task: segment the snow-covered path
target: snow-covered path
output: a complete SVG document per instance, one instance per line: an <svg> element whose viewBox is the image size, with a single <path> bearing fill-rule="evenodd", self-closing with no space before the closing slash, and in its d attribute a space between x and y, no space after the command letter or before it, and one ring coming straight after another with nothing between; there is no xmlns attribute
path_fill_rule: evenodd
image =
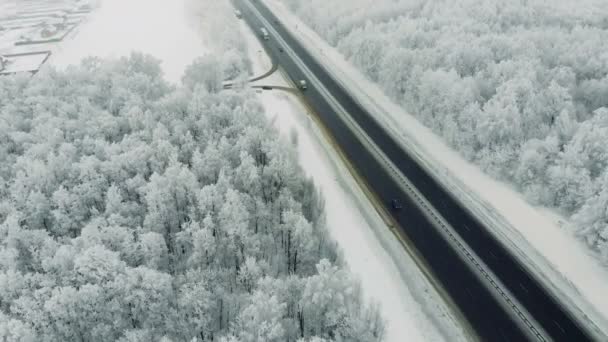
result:
<svg viewBox="0 0 608 342"><path fill-rule="evenodd" d="M162 61L162 67L168 80L172 82L179 82L185 68L195 58L205 53L201 37L196 33L196 28L190 25L191 20L186 20L188 13L186 9L187 0L101 0L101 7L92 14L90 20L83 24L73 39L65 41L49 62L59 67L78 63L83 58L88 56L111 57L127 56L132 50L151 54Z"/></svg>
<svg viewBox="0 0 608 342"><path fill-rule="evenodd" d="M276 126L286 138L293 131L297 132L299 160L305 171L322 191L326 205L327 224L334 239L338 242L351 271L361 279L363 291L366 297L379 303L387 323L386 342L419 341L465 341L465 334L432 286L401 246L364 195L344 165L299 101L294 96L278 91L259 92L259 97ZM270 68L271 63L254 34L248 34L248 48L253 65L254 75L261 74ZM288 85L280 73L276 73L258 82L267 85ZM248 33L252 32L243 23L241 29Z"/></svg>

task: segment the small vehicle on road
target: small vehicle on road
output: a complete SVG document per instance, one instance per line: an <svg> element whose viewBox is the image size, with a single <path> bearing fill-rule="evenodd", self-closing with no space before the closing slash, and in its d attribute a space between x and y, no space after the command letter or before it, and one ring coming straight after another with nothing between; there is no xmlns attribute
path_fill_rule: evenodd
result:
<svg viewBox="0 0 608 342"><path fill-rule="evenodd" d="M306 80L300 80L298 83L298 88L302 90L306 90L307 88L307 84Z"/></svg>
<svg viewBox="0 0 608 342"><path fill-rule="evenodd" d="M283 47L279 47L279 52L284 52L284 51Z"/></svg>
<svg viewBox="0 0 608 342"><path fill-rule="evenodd" d="M398 211L404 208L400 200L395 198L391 200L391 206L393 209L394 210Z"/></svg>
<svg viewBox="0 0 608 342"><path fill-rule="evenodd" d="M240 10L235 10L235 16L239 19L243 18L242 17L242 14Z"/></svg>
<svg viewBox="0 0 608 342"><path fill-rule="evenodd" d="M261 29L261 33L264 40L269 40L269 34L266 28L262 27Z"/></svg>

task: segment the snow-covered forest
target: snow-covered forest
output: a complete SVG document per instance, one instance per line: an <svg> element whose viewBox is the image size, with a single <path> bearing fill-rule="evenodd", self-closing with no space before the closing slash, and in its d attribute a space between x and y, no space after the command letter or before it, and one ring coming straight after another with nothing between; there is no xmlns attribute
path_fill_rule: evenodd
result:
<svg viewBox="0 0 608 342"><path fill-rule="evenodd" d="M344 266L325 228L322 197L298 166L294 146L272 129L253 93L244 90L224 91L218 87L230 68L248 68L242 63L220 63L213 57L198 59L186 71L182 88L164 82L159 62L149 55L137 54L115 60L88 59L63 71L48 69L35 76L0 77L0 341L343 341L381 341L384 327L376 307L364 303L356 280Z"/></svg>
<svg viewBox="0 0 608 342"><path fill-rule="evenodd" d="M234 80L240 77L242 78L251 73L251 62L247 56L247 43L241 32L237 26L237 19L234 15L234 10L229 1L225 0L213 1L203 1L189 0L187 8L191 15L187 18L193 21L193 25L197 27L197 31L202 37L204 45L212 51L207 57L214 63L222 65L223 75L224 79Z"/></svg>
<svg viewBox="0 0 608 342"><path fill-rule="evenodd" d="M608 43L608 3L600 0L560 1L526 0L519 1L475 0L450 1L374 0L309 1L281 0L370 79L380 85L388 95L442 137L465 157L493 176L514 184L531 203L555 208L572 219L581 237L608 261Z"/></svg>

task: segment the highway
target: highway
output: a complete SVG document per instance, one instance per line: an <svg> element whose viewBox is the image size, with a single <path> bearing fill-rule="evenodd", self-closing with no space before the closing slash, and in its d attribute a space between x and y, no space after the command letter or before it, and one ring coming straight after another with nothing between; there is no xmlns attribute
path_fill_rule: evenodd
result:
<svg viewBox="0 0 608 342"><path fill-rule="evenodd" d="M315 59L260 0L232 0L254 32L259 33L263 26L270 32L270 40L261 40L271 57L295 84L300 79L308 81L308 89L301 92L301 97L316 114L359 176L374 193L398 224L400 232L412 242L432 273L483 341L589 341L606 339L592 325L577 317L561 304L532 273L511 254L467 208L416 161L328 72L319 60ZM395 209L391 202L398 198L403 208Z"/></svg>

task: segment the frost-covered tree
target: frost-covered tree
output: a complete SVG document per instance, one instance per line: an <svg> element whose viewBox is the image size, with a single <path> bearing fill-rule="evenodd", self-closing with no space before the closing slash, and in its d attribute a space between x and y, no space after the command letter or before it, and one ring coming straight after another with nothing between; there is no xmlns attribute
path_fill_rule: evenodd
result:
<svg viewBox="0 0 608 342"><path fill-rule="evenodd" d="M185 72L185 87L171 87L163 80L158 62L148 56L136 54L119 60L90 59L65 71L45 70L30 79L13 76L0 78L0 92L12 95L0 101L0 339L10 341L216 341L284 341L311 340L313 331L329 336L363 336L362 331L378 331L379 313L363 304L355 281L344 267L324 225L322 197L297 164L294 148L273 130L253 92L226 90L211 87L218 79L199 72L197 61ZM333 281L318 282L317 266L322 258L323 268L340 275ZM343 303L348 303L348 313L336 325L332 309L344 314ZM328 309L311 320L312 305ZM209 70L221 70L221 61L207 61ZM382 335L377 333L365 341L381 341ZM315 290L332 296L314 297Z"/></svg>
<svg viewBox="0 0 608 342"><path fill-rule="evenodd" d="M222 82L224 79L224 73L222 69L218 68L219 62L216 56L210 55L204 57L200 57L187 67L186 73L182 79L183 84L191 88L198 86L209 92L217 93L222 87Z"/></svg>

